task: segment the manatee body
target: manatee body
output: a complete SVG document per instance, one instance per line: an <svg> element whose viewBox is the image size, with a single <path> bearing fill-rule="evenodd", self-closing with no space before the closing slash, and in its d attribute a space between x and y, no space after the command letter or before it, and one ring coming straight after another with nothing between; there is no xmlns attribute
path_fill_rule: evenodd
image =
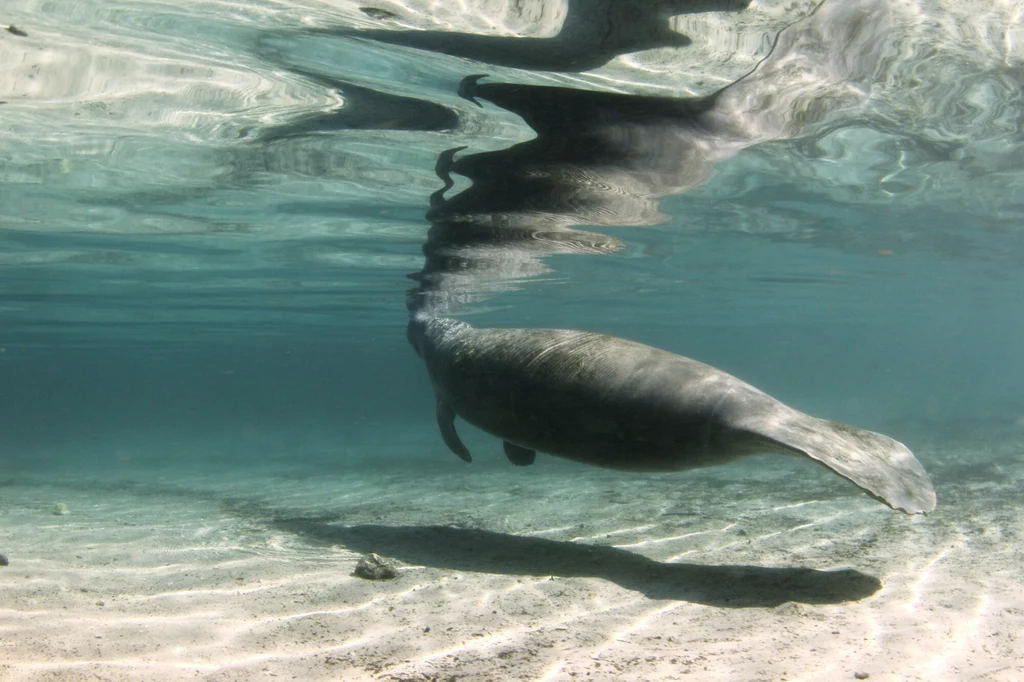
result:
<svg viewBox="0 0 1024 682"><path fill-rule="evenodd" d="M533 463L536 450L600 467L632 471L667 472L723 464L747 455L770 452L805 456L817 461L891 507L910 513L931 512L937 504L933 487L921 465L904 445L881 434L813 417L789 407L743 381L703 363L639 343L607 335L572 330L479 328L448 318L414 317L409 326L409 340L426 364L437 398L437 418L445 444L467 463L472 457L455 432L455 415L504 441L507 457L518 466Z"/></svg>

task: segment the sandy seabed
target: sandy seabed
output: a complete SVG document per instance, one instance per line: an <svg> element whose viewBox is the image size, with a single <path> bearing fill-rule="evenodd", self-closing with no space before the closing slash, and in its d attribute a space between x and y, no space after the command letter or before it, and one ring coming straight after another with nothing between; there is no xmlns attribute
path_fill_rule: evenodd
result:
<svg viewBox="0 0 1024 682"><path fill-rule="evenodd" d="M0 549L10 560L0 571L0 680L455 680L1024 680L1024 502L1024 451L1019 438L979 449L952 444L918 453L935 480L940 507L928 517L895 513L809 462L761 457L717 469L660 476L619 474L541 457L532 468L512 467L495 453L480 453L470 467L450 456L334 465L208 466L191 470L137 466L59 473L19 471L0 480ZM398 579L372 582L352 575L359 556L374 551L399 565Z"/></svg>

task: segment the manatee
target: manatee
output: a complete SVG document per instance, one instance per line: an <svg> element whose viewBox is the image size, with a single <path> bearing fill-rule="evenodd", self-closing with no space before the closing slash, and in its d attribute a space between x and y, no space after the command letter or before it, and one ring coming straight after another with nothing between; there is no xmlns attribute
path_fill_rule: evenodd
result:
<svg viewBox="0 0 1024 682"><path fill-rule="evenodd" d="M445 444L467 463L472 457L455 430L455 416L504 441L506 455L514 465L531 465L537 451L600 467L638 472L668 472L725 464L751 454L776 453L807 457L832 470L883 503L910 514L931 512L936 506L936 495L925 470L906 446L882 434L807 415L780 402L755 387L707 364L633 341L597 333L555 329L478 328L454 319L416 314L407 328L410 342L425 363L437 398L437 419Z"/></svg>

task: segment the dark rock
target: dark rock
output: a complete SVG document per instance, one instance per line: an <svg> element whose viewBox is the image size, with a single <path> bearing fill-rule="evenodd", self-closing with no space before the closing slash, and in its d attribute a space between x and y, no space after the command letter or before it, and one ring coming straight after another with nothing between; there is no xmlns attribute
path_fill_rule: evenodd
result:
<svg viewBox="0 0 1024 682"><path fill-rule="evenodd" d="M370 580L387 580L397 578L398 572L394 564L375 553L371 553L361 557L355 569L354 574L359 577Z"/></svg>

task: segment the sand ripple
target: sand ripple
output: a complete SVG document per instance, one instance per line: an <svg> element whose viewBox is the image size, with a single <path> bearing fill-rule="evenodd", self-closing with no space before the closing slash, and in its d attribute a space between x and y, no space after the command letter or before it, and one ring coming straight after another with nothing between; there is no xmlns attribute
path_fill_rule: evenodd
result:
<svg viewBox="0 0 1024 682"><path fill-rule="evenodd" d="M119 482L23 478L0 489L9 567L0 570L1 679L230 680L276 675L314 680L505 679L755 679L836 680L864 671L874 679L1016 679L1023 670L1024 605L1017 572L1022 562L1019 512L1011 501L1024 475L1020 462L1003 464L1004 480L975 495L970 481L936 479L946 505L927 518L898 515L843 485L788 460L672 476L623 476L545 460L527 472L484 462L469 469L444 461L417 471L340 472L311 478L284 472L253 472L250 479L199 472L172 480L148 480L144 470ZM401 563L399 579L371 583L351 575L359 554L377 550ZM67 504L69 515L53 515L56 502Z"/></svg>

